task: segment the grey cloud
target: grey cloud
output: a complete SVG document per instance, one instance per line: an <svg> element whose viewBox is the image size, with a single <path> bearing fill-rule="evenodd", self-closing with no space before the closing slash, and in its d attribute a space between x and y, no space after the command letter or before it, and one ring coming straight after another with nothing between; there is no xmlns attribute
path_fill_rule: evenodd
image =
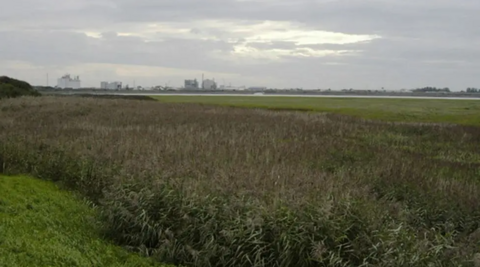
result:
<svg viewBox="0 0 480 267"><path fill-rule="evenodd" d="M198 28L194 28L190 30L190 33L195 34L200 34L201 32Z"/></svg>
<svg viewBox="0 0 480 267"><path fill-rule="evenodd" d="M299 47L293 42L282 41L280 42L250 42L249 41L248 46L259 49L263 50L268 49L293 49L297 47Z"/></svg>
<svg viewBox="0 0 480 267"><path fill-rule="evenodd" d="M413 64L423 61L461 61L473 63L480 61L480 50L474 41L466 41L453 39L449 40L439 41L435 39L431 39L396 37L391 37L365 42L345 44L329 44L307 45L300 45L297 47L305 47L320 50L358 50L363 52L361 58L376 65L374 59L379 58L386 60L409 60ZM349 58L344 59L352 63Z"/></svg>
<svg viewBox="0 0 480 267"><path fill-rule="evenodd" d="M321 30L331 30L343 32L369 34L375 33L387 35L395 33L405 35L415 35L421 32L430 34L453 30L448 34L460 36L471 35L473 30L477 34L480 30L470 26L480 22L478 14L480 10L480 2L473 0L452 1L442 0L427 0L419 2L411 0L395 1L375 0L299 1L282 0L272 1L248 1L244 2L231 0L207 0L203 1L191 0L162 1L154 0L125 0L109 1L105 0L91 1L76 1L84 4L67 8L69 1L64 5L68 12L56 9L42 9L42 4L51 3L47 7L54 7L58 1L48 0L41 1L27 0L9 2L7 8L0 10L0 20L7 15L9 20L23 20L44 19L48 27L53 25L67 27L77 23L80 28L93 22L112 23L124 23L187 21L206 19L235 19L246 25L263 20L299 21Z"/></svg>
<svg viewBox="0 0 480 267"><path fill-rule="evenodd" d="M459 89L469 86L480 86L476 82L477 73L480 68L480 27L480 2L476 0L451 1L447 0L338 0L334 1L318 0L237 1L231 0L175 0L89 0L67 1L43 0L18 0L3 3L0 12L0 60L20 60L41 66L54 65L60 68L80 63L104 63L172 67L182 69L201 69L207 71L223 71L242 75L259 76L263 75L279 79L278 83L292 86L315 87L322 84L329 87L354 87L356 83L361 85L398 87L427 85L448 86ZM248 42L248 46L264 51L275 49L309 48L319 50L357 50L362 52L351 55L314 58L283 57L281 61L251 63L227 59L235 44L245 43L245 36L237 33L231 41L232 34L226 28L202 25L200 21L214 19L248 27L265 20L299 22L309 29L360 34L378 34L383 38L367 42L347 44L296 45L292 42ZM142 37L117 35L117 32L130 32L152 23L180 24L190 29L188 38L173 37L160 31L147 36L158 41L146 41ZM101 38L91 38L81 32L96 31L102 32ZM214 36L217 40L202 40L202 36ZM286 30L280 25L274 29L280 32Z"/></svg>
<svg viewBox="0 0 480 267"><path fill-rule="evenodd" d="M480 23L480 18L477 14L480 10L480 2L472 0L453 1L435 0L415 1L411 0L401 1L370 0L304 1L291 1L287 0L269 1L249 1L245 2L222 0L208 0L204 1L188 0L166 1L153 1L119 0L117 4L117 19L131 21L178 21L196 19L214 18L243 20L247 22L254 20L285 20L302 22L321 30L330 30L350 33L375 34L389 35L394 34L410 35L442 33L446 30L456 30L452 34L458 36L471 35L472 30L478 33L478 30L468 26Z"/></svg>
<svg viewBox="0 0 480 267"><path fill-rule="evenodd" d="M0 49L0 60L23 60L32 62L36 64L54 64L93 63L126 64L134 64L182 68L204 67L208 70L218 70L222 68L214 62L209 62L208 53L212 51L228 51L232 49L232 45L221 41L211 41L172 39L161 42L144 42L140 37L120 36L113 32L103 33L101 39L92 38L80 33L58 32L0 32L5 39L3 43L4 49Z"/></svg>
<svg viewBox="0 0 480 267"><path fill-rule="evenodd" d="M113 39L118 37L118 33L110 31L109 32L105 32L101 33L102 38L109 39Z"/></svg>

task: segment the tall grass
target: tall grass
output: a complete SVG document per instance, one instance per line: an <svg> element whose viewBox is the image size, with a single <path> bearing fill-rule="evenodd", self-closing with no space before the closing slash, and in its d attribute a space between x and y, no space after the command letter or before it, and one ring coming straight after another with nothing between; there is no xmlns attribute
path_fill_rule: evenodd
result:
<svg viewBox="0 0 480 267"><path fill-rule="evenodd" d="M144 101L54 97L12 99L0 102L0 166L5 173L27 173L43 179L54 180L82 193L100 206L104 216L107 237L133 250L142 252L163 262L191 266L474 266L474 254L480 250L480 149L480 128L466 126L377 122L330 114L314 114L219 107L190 104L168 104Z"/></svg>

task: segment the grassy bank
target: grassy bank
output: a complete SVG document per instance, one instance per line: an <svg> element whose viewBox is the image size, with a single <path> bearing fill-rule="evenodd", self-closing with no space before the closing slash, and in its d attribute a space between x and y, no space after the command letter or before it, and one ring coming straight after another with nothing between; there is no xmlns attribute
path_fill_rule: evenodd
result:
<svg viewBox="0 0 480 267"><path fill-rule="evenodd" d="M298 112L281 112L189 104L177 104L142 101L55 97L12 99L0 102L0 164L6 173L28 173L36 177L56 181L76 190L98 204L103 216L108 237L118 243L162 262L194 266L473 266L473 258L480 248L480 151L480 131L479 127L369 121L341 115Z"/></svg>
<svg viewBox="0 0 480 267"><path fill-rule="evenodd" d="M476 100L462 100L388 99L337 98L299 97L280 97L270 96L266 97L258 96L244 96L246 97L230 96L151 96L159 101L171 103L194 103L211 104L225 106L255 108L263 108L275 110L291 110L306 111L327 112L355 116L367 119L371 119L387 121L425 122L442 123L454 123L468 125L476 125L480 126L480 101Z"/></svg>
<svg viewBox="0 0 480 267"><path fill-rule="evenodd" d="M101 239L100 235L101 227L97 218L98 214L83 202L66 192L61 191L52 183L26 177L18 177L0 176L0 266L18 267L39 266L152 266L162 266L153 262L153 261L128 252Z"/></svg>

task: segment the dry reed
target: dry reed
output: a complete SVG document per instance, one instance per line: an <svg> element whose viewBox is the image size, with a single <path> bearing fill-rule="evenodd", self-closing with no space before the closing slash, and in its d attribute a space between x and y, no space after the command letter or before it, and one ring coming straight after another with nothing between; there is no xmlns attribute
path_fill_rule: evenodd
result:
<svg viewBox="0 0 480 267"><path fill-rule="evenodd" d="M480 196L480 128L466 126L392 123L383 123L330 114L316 114L217 107L191 104L166 104L149 101L55 97L25 98L0 101L0 169L6 173L27 173L40 178L56 181L83 194L99 205L104 216L106 235L120 244L168 263L190 266L468 266L479 248Z"/></svg>

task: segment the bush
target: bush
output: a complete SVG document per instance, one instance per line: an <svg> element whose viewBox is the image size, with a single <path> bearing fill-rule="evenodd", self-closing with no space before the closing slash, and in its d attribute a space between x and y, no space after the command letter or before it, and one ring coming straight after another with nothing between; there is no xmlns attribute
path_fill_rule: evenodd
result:
<svg viewBox="0 0 480 267"><path fill-rule="evenodd" d="M5 98L13 98L23 96L40 96L40 93L34 89L33 88L30 84L24 81L18 80L4 76L0 76L0 99Z"/></svg>

